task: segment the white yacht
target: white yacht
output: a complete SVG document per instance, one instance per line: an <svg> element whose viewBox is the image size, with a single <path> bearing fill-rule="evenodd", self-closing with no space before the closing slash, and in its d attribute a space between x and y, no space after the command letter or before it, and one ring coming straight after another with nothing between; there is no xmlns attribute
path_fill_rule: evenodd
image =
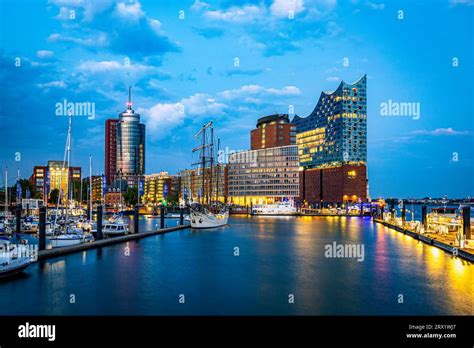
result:
<svg viewBox="0 0 474 348"><path fill-rule="evenodd" d="M200 211L191 209L190 218L191 228L201 229L212 228L224 226L228 223L229 213L228 211L218 212L220 213L214 213L207 211Z"/></svg>
<svg viewBox="0 0 474 348"><path fill-rule="evenodd" d="M105 236L109 237L125 235L129 233L129 227L128 223L121 218L117 218L114 222L110 222L106 223L103 225L102 232Z"/></svg>
<svg viewBox="0 0 474 348"><path fill-rule="evenodd" d="M85 233L84 234L81 229L80 233L79 231L59 234L59 235L51 237L49 239L53 248L56 248L76 245L79 244L91 242L93 239L92 235Z"/></svg>
<svg viewBox="0 0 474 348"><path fill-rule="evenodd" d="M251 213L253 215L293 215L297 214L297 209L293 202L278 202L273 204L269 204L253 205Z"/></svg>
<svg viewBox="0 0 474 348"><path fill-rule="evenodd" d="M0 239L0 278L11 276L22 272L31 264L35 261L34 257L27 254L22 256L22 252L18 250L20 246L15 247L11 245L10 241L7 239Z"/></svg>

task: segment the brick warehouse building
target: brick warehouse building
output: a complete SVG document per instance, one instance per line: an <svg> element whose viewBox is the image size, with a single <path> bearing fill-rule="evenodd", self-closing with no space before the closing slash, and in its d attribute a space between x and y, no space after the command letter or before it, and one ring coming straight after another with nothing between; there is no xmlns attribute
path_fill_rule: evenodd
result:
<svg viewBox="0 0 474 348"><path fill-rule="evenodd" d="M289 123L289 116L286 114L275 114L260 118L257 122L256 129L251 130L251 150L256 150L260 149L284 146L295 144L296 128L294 125Z"/></svg>
<svg viewBox="0 0 474 348"><path fill-rule="evenodd" d="M291 123L296 126L296 141L300 164L300 173L299 177L300 193L299 197L302 202L314 205L326 202L338 203L349 201L367 201L368 195L367 164L367 130L366 115L367 111L366 88L366 75L353 84L347 84L343 80L334 92L322 92L317 104L312 113L304 118L295 115Z"/></svg>

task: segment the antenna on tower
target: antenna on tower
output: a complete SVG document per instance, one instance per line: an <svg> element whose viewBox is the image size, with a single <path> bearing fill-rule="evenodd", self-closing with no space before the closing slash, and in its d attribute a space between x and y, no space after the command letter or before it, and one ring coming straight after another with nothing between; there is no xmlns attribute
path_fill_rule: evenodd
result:
<svg viewBox="0 0 474 348"><path fill-rule="evenodd" d="M127 107L130 111L132 106L131 95L131 86L129 86L129 94L127 106Z"/></svg>

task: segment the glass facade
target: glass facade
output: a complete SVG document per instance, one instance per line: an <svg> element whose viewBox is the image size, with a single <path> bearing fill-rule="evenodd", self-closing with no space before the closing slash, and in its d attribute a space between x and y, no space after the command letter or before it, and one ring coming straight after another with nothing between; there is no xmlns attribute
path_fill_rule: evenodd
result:
<svg viewBox="0 0 474 348"><path fill-rule="evenodd" d="M292 122L297 128L296 142L299 148L300 165L304 168L318 168L346 164L361 164L367 161L367 125L366 118L367 112L366 75L353 84L347 84L343 80L334 92L322 92L316 107L310 115L304 118L295 116Z"/></svg>
<svg viewBox="0 0 474 348"><path fill-rule="evenodd" d="M145 170L145 125L140 123L140 115L135 113L130 104L128 109L119 115L119 122L117 128L117 168L118 176L125 179L130 184L128 185L136 186L138 181L138 177L143 177Z"/></svg>

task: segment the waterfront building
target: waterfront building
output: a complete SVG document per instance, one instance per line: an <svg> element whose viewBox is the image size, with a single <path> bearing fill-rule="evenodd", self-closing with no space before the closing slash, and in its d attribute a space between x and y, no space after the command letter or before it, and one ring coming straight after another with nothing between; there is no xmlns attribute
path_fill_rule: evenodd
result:
<svg viewBox="0 0 474 348"><path fill-rule="evenodd" d="M180 202L199 202L201 195L203 183L202 170L200 169L187 169L179 172L178 174L180 178L180 192L179 196ZM227 181L228 171L228 165L224 164L220 164L212 167L212 174L211 173L211 168L206 168L204 178L205 192L211 192L210 187L210 182L209 178L212 176L213 187L212 188L212 200L215 201L217 196L217 200L221 202L227 202L228 192Z"/></svg>
<svg viewBox="0 0 474 348"><path fill-rule="evenodd" d="M366 75L351 85L343 81L334 92L322 92L317 104L312 113L306 117L295 116L292 121L296 128L296 137L300 166L300 200L310 204L317 204L328 202L363 201L367 200L367 104Z"/></svg>
<svg viewBox="0 0 474 348"><path fill-rule="evenodd" d="M154 205L164 203L166 204L171 203L178 203L179 198L180 184L180 177L176 175L171 175L167 172L162 172L155 174L145 175L144 180L144 192L141 199L144 204L150 205Z"/></svg>
<svg viewBox="0 0 474 348"><path fill-rule="evenodd" d="M30 182L35 186L38 193L40 193L42 199L46 201L51 191L57 189L63 192L64 196L68 195L67 185L69 180L70 189L73 182L81 181L81 167L69 167L69 171L67 170L68 164L63 161L50 160L46 166L34 166L33 173L30 178Z"/></svg>
<svg viewBox="0 0 474 348"><path fill-rule="evenodd" d="M92 175L92 202L95 204L103 204L104 196L107 190L106 179L105 175L104 174L100 175ZM90 179L89 177L83 179L83 186L87 188L87 197L83 197L83 201L88 200L89 191Z"/></svg>
<svg viewBox="0 0 474 348"><path fill-rule="evenodd" d="M288 114L275 114L260 118L257 122L256 129L251 130L251 149L253 150L290 145L295 144L296 134L296 127L292 124L289 123L289 118Z"/></svg>
<svg viewBox="0 0 474 348"><path fill-rule="evenodd" d="M104 195L104 200L106 207L112 207L118 209L120 205L124 205L123 195L128 189L128 184L127 180L121 179L115 179L107 188L107 190Z"/></svg>
<svg viewBox="0 0 474 348"><path fill-rule="evenodd" d="M117 170L117 133L118 119L107 119L105 125L105 170L106 182L109 186L115 178Z"/></svg>
<svg viewBox="0 0 474 348"><path fill-rule="evenodd" d="M244 151L235 153L229 155L228 164L228 188L229 202L238 205L244 206L252 204L268 204L288 200L297 200L299 196L299 173L298 146L294 145L286 146Z"/></svg>
<svg viewBox="0 0 474 348"><path fill-rule="evenodd" d="M130 186L137 186L139 181L143 177L145 170L145 125L140 122L140 116L132 109L131 92L129 88L129 97L126 110L119 114L119 120L106 120L106 126L105 149L105 167L107 182L110 183L116 178L125 179Z"/></svg>

